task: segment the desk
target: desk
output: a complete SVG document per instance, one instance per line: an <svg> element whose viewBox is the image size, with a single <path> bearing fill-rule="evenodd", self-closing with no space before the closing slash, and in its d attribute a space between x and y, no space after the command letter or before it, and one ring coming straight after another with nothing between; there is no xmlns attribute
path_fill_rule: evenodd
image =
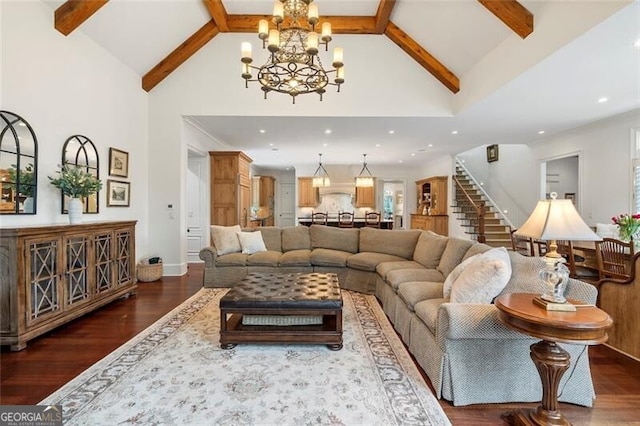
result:
<svg viewBox="0 0 640 426"><path fill-rule="evenodd" d="M608 337L606 331L614 323L609 315L595 306L579 307L576 312L566 312L548 311L532 302L536 294L512 293L502 295L496 299L495 304L498 310L500 321L508 327L543 340L530 346L530 355L540 375L543 391L541 405L532 410L517 410L503 415L503 419L510 425L571 425L558 409L557 394L561 377L570 365L570 356L557 342L592 345L604 343Z"/></svg>

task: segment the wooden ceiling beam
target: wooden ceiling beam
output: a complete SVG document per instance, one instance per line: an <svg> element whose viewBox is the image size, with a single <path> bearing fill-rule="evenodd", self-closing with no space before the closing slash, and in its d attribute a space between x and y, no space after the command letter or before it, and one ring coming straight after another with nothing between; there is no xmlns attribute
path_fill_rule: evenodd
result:
<svg viewBox="0 0 640 426"><path fill-rule="evenodd" d="M227 20L228 15L224 6L221 0L203 0L204 3L208 11L216 25L219 28L220 32L228 32L229 30Z"/></svg>
<svg viewBox="0 0 640 426"><path fill-rule="evenodd" d="M58 31L66 36L72 32L109 1L110 0L68 0L55 10L54 16L55 20L54 26Z"/></svg>
<svg viewBox="0 0 640 426"><path fill-rule="evenodd" d="M375 18L362 16L325 16L321 18L319 25L323 22L329 21L332 26L332 32L335 34L375 34ZM259 20L264 19L271 21L273 17L270 15L228 15L227 20L229 32L257 33Z"/></svg>
<svg viewBox="0 0 640 426"><path fill-rule="evenodd" d="M220 31L213 19L197 31L173 51L145 75L142 79L142 88L148 92L152 89L194 54L203 46L220 33Z"/></svg>
<svg viewBox="0 0 640 426"><path fill-rule="evenodd" d="M534 19L533 14L529 11L516 0L478 0L480 3L523 39L532 33L534 29Z"/></svg>
<svg viewBox="0 0 640 426"><path fill-rule="evenodd" d="M459 79L445 66L423 48L414 40L392 22L390 20L384 33L390 39L428 71L437 79L454 93L457 93L460 89Z"/></svg>
<svg viewBox="0 0 640 426"><path fill-rule="evenodd" d="M397 0L380 0L376 14L375 19L375 34L383 34L385 30L390 19L391 14Z"/></svg>

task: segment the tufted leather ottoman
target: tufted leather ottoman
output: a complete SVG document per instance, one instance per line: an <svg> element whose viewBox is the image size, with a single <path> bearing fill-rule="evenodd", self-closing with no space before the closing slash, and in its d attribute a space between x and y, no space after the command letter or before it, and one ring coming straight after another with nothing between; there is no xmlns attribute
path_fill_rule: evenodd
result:
<svg viewBox="0 0 640 426"><path fill-rule="evenodd" d="M220 342L223 349L233 348L237 343L292 343L327 344L330 349L337 350L342 349L342 300L337 275L333 273L280 274L276 273L251 273L233 287L220 300L221 321ZM249 317L252 321L243 321L243 317Z"/></svg>

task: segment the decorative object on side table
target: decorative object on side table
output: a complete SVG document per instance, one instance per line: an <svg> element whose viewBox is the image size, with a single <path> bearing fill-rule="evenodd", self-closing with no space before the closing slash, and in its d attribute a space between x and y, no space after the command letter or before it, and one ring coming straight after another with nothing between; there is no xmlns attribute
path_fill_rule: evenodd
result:
<svg viewBox="0 0 640 426"><path fill-rule="evenodd" d="M545 283L545 290L541 297L545 301L553 303L566 303L564 293L569 277L569 269L564 265L565 260L557 251L557 240L578 241L598 241L602 239L590 229L581 218L570 199L557 199L557 193L552 192L549 199L539 201L533 212L527 220L515 233L517 235L550 242L547 252L543 258L546 266L540 272L540 276Z"/></svg>
<svg viewBox="0 0 640 426"><path fill-rule="evenodd" d="M620 214L619 216L615 216L611 219L614 224L618 226L620 239L627 242L631 241L633 239L638 239L640 232L640 214Z"/></svg>
<svg viewBox="0 0 640 426"><path fill-rule="evenodd" d="M112 180L107 180L107 206L112 207L129 207L130 203L130 183L128 182Z"/></svg>
<svg viewBox="0 0 640 426"><path fill-rule="evenodd" d="M69 204L69 220L70 224L76 224L82 221L83 203L82 199L99 191L102 187L102 182L96 177L81 167L64 165L57 172L58 176L54 178L48 176L51 184L62 191L64 195L71 197Z"/></svg>

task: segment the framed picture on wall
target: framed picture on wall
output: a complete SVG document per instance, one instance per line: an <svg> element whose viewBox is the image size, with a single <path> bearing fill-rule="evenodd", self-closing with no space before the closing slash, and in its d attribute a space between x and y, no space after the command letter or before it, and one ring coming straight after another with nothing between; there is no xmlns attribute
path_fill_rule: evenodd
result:
<svg viewBox="0 0 640 426"><path fill-rule="evenodd" d="M119 150L115 148L109 148L109 175L127 178L128 177L129 155L127 152Z"/></svg>
<svg viewBox="0 0 640 426"><path fill-rule="evenodd" d="M491 145L487 146L487 162L493 162L498 160L498 144L493 144L495 145Z"/></svg>
<svg viewBox="0 0 640 426"><path fill-rule="evenodd" d="M130 203L130 183L121 181L111 180L107 180L107 207L129 207Z"/></svg>

